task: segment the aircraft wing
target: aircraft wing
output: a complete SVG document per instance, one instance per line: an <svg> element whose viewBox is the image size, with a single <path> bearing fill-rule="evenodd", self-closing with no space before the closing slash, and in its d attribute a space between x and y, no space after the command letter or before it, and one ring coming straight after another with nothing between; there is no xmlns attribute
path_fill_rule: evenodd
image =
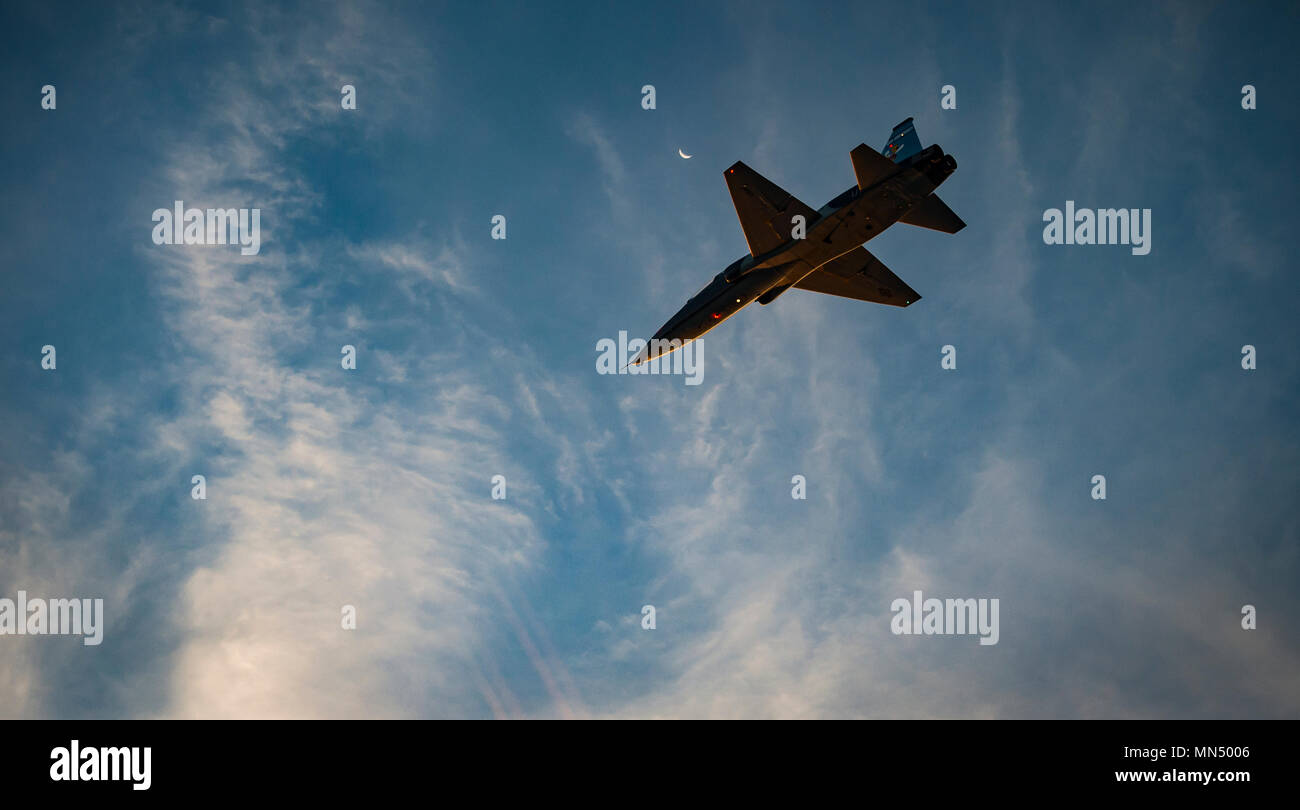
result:
<svg viewBox="0 0 1300 810"><path fill-rule="evenodd" d="M743 163L738 161L724 173L726 181L751 253L755 257L773 250L791 239L794 215L803 215L805 225L810 226L818 218L815 211Z"/></svg>
<svg viewBox="0 0 1300 810"><path fill-rule="evenodd" d="M864 247L860 246L819 267L794 285L799 289L876 303L906 307L921 297Z"/></svg>

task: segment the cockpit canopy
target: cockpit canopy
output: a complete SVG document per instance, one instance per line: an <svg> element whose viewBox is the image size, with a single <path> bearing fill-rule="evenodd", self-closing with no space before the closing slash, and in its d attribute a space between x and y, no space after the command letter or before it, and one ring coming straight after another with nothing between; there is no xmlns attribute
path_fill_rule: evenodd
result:
<svg viewBox="0 0 1300 810"><path fill-rule="evenodd" d="M718 277L727 282L733 282L747 274L753 267L755 263L754 259L752 255L747 255L730 264Z"/></svg>

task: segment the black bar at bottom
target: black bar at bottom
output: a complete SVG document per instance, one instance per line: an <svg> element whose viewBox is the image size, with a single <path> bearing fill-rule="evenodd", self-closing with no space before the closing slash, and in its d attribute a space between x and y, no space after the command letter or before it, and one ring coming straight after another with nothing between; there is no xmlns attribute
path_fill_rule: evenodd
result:
<svg viewBox="0 0 1300 810"><path fill-rule="evenodd" d="M886 786L919 791L928 799L939 793L1000 796L1169 794L1181 797L1192 791L1223 800L1260 788L1290 793L1295 756L1294 725L1284 721L872 721L732 723L664 722L511 723L410 721L17 721L4 723L0 739L0 774L6 794L136 800L165 795L209 798L391 796L397 791L458 795L457 804L517 793L532 800L570 797L621 803L621 797L679 802L685 798L764 796L773 789L796 789L806 801L832 800L846 791L865 800Z"/></svg>

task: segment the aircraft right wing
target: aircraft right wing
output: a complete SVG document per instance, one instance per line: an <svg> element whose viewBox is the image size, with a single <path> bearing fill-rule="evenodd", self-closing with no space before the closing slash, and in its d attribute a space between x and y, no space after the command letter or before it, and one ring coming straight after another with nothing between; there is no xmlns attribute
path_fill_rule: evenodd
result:
<svg viewBox="0 0 1300 810"><path fill-rule="evenodd" d="M738 161L724 173L726 181L751 253L756 257L772 250L792 239L794 215L803 215L805 226L810 226L817 218L816 213L806 205L743 163Z"/></svg>
<svg viewBox="0 0 1300 810"><path fill-rule="evenodd" d="M860 246L821 266L795 284L795 288L875 303L906 307L921 297L864 247Z"/></svg>

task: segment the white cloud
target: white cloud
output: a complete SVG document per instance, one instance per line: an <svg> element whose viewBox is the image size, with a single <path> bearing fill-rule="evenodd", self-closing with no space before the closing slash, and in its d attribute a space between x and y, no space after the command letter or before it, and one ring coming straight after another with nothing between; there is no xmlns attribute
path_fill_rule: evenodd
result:
<svg viewBox="0 0 1300 810"><path fill-rule="evenodd" d="M519 497L499 504L489 499L488 478L512 462L495 425L503 409L493 393L452 369L435 368L419 346L389 346L359 360L376 363L383 379L404 381L408 396L391 398L339 366L337 341L327 340L293 286L311 248L297 255L283 249L323 197L286 168L280 150L314 121L332 114L329 104L298 101L299 93L278 94L278 87L329 86L334 64L365 64L370 71L396 69L391 52L415 54L396 81L427 63L403 34L385 30L384 46L349 48L356 29L340 29L317 56L300 38L289 40L290 59L265 53L256 60L259 85L241 90L243 76L231 76L224 101L211 112L234 135L214 140L203 136L175 146L167 172L169 195L197 203L220 196L248 200L272 212L276 230L256 259L215 251L154 251L170 323L182 349L171 372L182 387L181 413L161 441L173 452L199 453L214 434L227 440L223 453L207 459L207 500L186 505L205 513L209 544L181 591L170 705L161 713L183 717L334 717L477 714L487 700L497 711L510 704L479 670L490 657L497 600L534 566L543 544ZM446 247L431 252L427 241L354 244L347 252L359 275L395 270L411 296L410 279L464 293L463 254ZM357 630L340 628L342 606L357 607ZM320 360L290 366L283 358L296 351ZM353 311L348 320L356 328L374 321ZM306 294L319 298L331 290L328 280Z"/></svg>

